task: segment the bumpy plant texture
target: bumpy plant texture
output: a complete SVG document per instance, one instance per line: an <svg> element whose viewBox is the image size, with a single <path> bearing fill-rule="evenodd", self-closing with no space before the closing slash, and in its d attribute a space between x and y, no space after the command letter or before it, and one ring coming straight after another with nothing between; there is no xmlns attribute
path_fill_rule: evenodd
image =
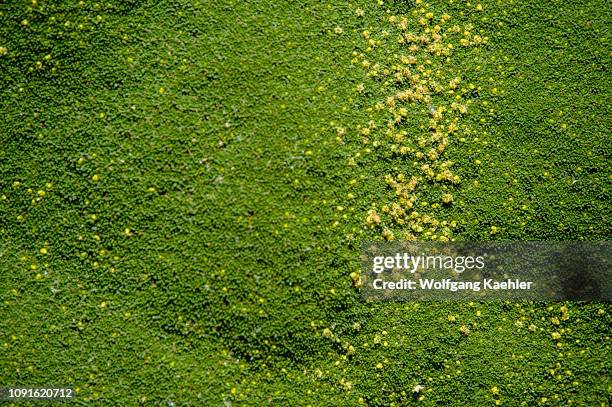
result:
<svg viewBox="0 0 612 407"><path fill-rule="evenodd" d="M607 405L611 389L610 304L597 303L367 303L360 299L359 257L361 241L391 239L450 240L608 240L610 236L610 55L609 4L602 0L363 1L125 0L113 1L17 0L0 3L0 386L73 386L81 405L233 406L570 405Z"/></svg>

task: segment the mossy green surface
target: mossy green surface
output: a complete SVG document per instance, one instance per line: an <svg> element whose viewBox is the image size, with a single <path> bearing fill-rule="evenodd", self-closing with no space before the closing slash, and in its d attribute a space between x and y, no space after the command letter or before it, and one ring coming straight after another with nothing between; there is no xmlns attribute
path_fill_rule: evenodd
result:
<svg viewBox="0 0 612 407"><path fill-rule="evenodd" d="M610 392L610 306L598 303L364 303L349 274L359 269L360 241L381 238L380 231L365 226L367 210L393 200L384 175L414 171L413 165L380 148L366 154L356 128L378 118L369 108L389 92L352 59L367 47L362 32L387 30L390 14L410 14L425 5L409 1L377 2L169 1L77 2L79 1L0 2L0 124L0 386L76 386L78 405L372 405L529 405L606 405ZM436 216L458 223L452 237L463 240L608 240L610 235L610 58L609 5L604 1L531 1L472 2L431 0L427 9L490 37L487 46L456 51L451 67L467 82L480 86L474 110L464 119L474 133L451 142L447 152L463 180L453 190L454 204L436 209ZM440 188L422 191L424 200L438 200ZM337 127L347 128L347 138L337 142ZM357 151L365 154L357 165L348 165ZM419 131L421 113L414 111L415 133Z"/></svg>

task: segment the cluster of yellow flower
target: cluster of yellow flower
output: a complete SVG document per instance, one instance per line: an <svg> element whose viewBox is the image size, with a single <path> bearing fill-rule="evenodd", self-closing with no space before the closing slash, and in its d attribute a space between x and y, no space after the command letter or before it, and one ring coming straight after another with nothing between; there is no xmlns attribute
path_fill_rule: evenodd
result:
<svg viewBox="0 0 612 407"><path fill-rule="evenodd" d="M30 0L22 3L21 17L18 17L20 27L32 38L44 38L43 43L47 44L44 48L51 49L51 53L46 52L40 53L31 49L22 50L34 55L36 59L31 65L27 67L28 72L47 70L55 74L62 62L56 59L54 43L56 38L68 35L74 39L79 39L80 43L87 42L85 34L94 30L101 24L104 18L99 12L112 8L112 3L105 4L100 2L90 3L82 0L62 2L68 4L53 4L59 2L51 2L36 0ZM7 48L0 45L0 57L9 54L14 56L21 53L18 48ZM0 18L4 13L0 11ZM126 39L127 34L122 38Z"/></svg>
<svg viewBox="0 0 612 407"><path fill-rule="evenodd" d="M368 30L361 33L367 43L362 52L353 52L353 63L365 68L367 78L373 78L382 84L381 89L394 89L370 109L380 120L372 120L356 129L365 144L375 147L387 146L398 159L412 161L413 174L398 173L386 175L385 182L395 191L396 201L381 206L373 205L366 215L367 227L378 229L385 240L393 240L399 237L405 240L421 239L447 241L452 239L452 229L457 223L435 219L432 210L454 202L452 191L462 179L453 171L454 162L446 158L447 147L458 134L470 134L470 129L460 121L468 112L471 101L465 96L477 88L474 84L463 84L463 80L450 65L452 55L458 44L464 47L477 47L487 43L489 38L474 33L474 26L450 26L451 16L445 13L438 18L421 1L417 1L418 8L409 16L389 16L390 26L378 35ZM427 202L423 196L434 184L439 192L439 202ZM355 165L362 156L362 152L357 152L349 161L349 165ZM356 89L359 94L365 92L365 84L359 84ZM374 50L386 47L383 58ZM338 138L342 138L345 132L343 128L338 130ZM413 134L415 126L420 128L417 134ZM368 153L372 151L368 146L363 152Z"/></svg>
<svg viewBox="0 0 612 407"><path fill-rule="evenodd" d="M44 198L51 192L53 188L53 183L47 182L43 188L39 188L36 192L34 188L26 188L25 190L26 194L32 196L31 203L33 206L43 202ZM21 189L22 185L20 181L14 181L12 185L14 190ZM8 196L4 194L0 196L0 201L9 200ZM19 215L18 218L19 222L23 219L23 215Z"/></svg>

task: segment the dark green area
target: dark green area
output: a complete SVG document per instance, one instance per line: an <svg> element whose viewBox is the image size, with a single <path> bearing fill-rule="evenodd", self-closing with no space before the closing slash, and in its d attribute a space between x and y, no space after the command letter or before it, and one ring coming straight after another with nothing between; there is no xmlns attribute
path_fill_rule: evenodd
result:
<svg viewBox="0 0 612 407"><path fill-rule="evenodd" d="M359 242L377 237L362 225L368 208L392 196L382 177L404 164L381 151L354 168L346 165L360 141L335 142L335 127L353 128L370 120L365 109L383 96L374 91L358 97L354 86L364 81L364 71L351 63L353 49L363 49L362 30L379 31L387 26L385 7L316 1L298 2L125 1L104 3L39 1L32 11L30 1L0 3L0 45L8 51L0 57L0 130L0 386L71 385L80 389L77 404L108 405L356 405L360 399L369 405L489 405L499 398L503 404L604 405L610 392L610 307L606 304L507 304L421 303L369 304L362 302L348 274L358 269ZM477 52L457 53L454 69L485 89L477 98L490 104L470 116L479 141L454 142L448 151L464 179L454 205L440 213L459 222L458 239L565 240L607 240L610 234L609 109L609 5L603 1L484 2L482 13L463 2L431 2L434 13L448 12L460 24L471 23L490 37L490 45ZM414 3L394 2L387 6L395 13L412 11ZM411 390L419 383L426 389L421 403ZM492 97L492 86L504 91ZM560 341L550 335L563 330Z"/></svg>

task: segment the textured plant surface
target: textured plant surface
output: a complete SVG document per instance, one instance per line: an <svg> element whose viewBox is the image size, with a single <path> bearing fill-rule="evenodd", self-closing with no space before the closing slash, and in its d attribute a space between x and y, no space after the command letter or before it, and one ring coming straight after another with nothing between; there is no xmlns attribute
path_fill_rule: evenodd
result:
<svg viewBox="0 0 612 407"><path fill-rule="evenodd" d="M0 386L70 385L77 389L76 405L280 405L344 406L457 405L606 405L612 388L609 340L612 308L603 303L366 303L359 298L359 250L363 240L608 240L610 236L610 5L603 0L373 1L139 1L13 0L0 4Z"/></svg>

